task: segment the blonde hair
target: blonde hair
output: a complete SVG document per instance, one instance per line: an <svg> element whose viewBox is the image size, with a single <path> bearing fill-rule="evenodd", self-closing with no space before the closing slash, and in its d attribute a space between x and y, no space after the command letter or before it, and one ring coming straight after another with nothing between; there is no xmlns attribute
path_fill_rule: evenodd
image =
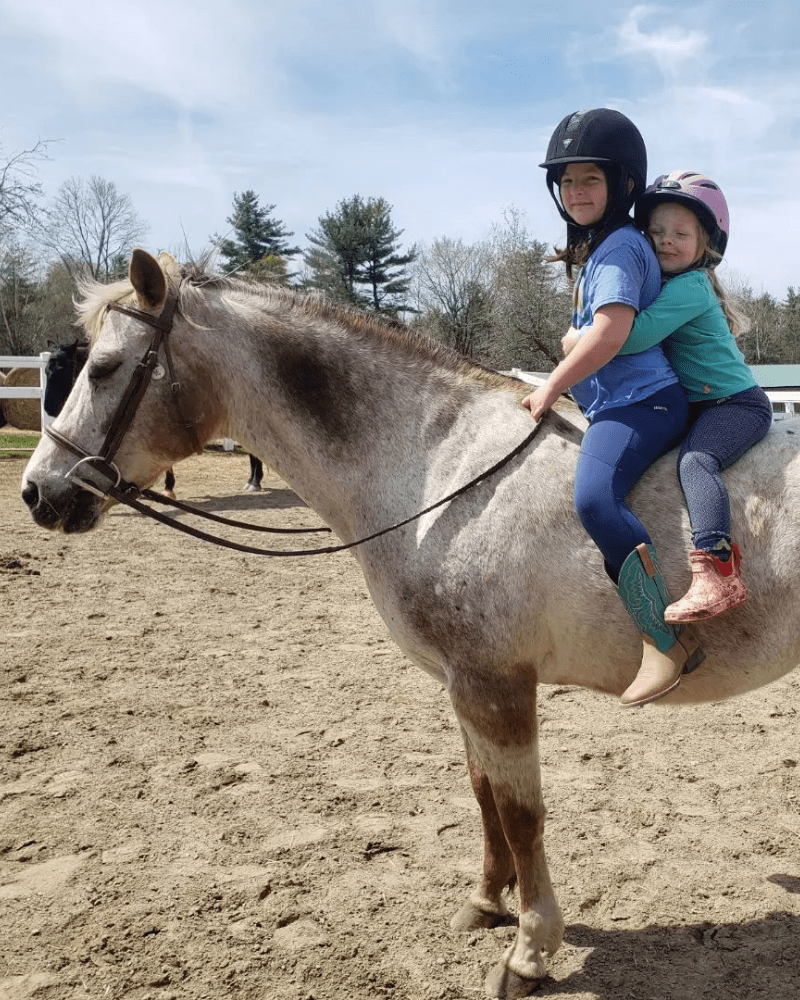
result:
<svg viewBox="0 0 800 1000"><path fill-rule="evenodd" d="M736 299L727 292L716 273L716 268L722 259L722 255L710 247L708 235L704 226L698 220L699 240L699 264L698 269L704 272L714 293L719 301L731 332L736 339L751 328L751 321L741 309Z"/></svg>

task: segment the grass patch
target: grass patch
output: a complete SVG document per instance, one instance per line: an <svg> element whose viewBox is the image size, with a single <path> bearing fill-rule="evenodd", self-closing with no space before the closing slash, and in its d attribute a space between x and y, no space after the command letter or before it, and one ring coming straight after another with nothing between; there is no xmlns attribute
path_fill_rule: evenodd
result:
<svg viewBox="0 0 800 1000"><path fill-rule="evenodd" d="M0 432L0 454L9 457L28 457L31 451L35 449L40 439L40 433L6 433Z"/></svg>
<svg viewBox="0 0 800 1000"><path fill-rule="evenodd" d="M32 450L36 448L41 436L38 432L27 433L23 432L5 433L0 430L0 456L7 457L27 457ZM207 443L203 449L207 452L224 452L222 440ZM237 454L244 454L243 449L237 443L233 451Z"/></svg>

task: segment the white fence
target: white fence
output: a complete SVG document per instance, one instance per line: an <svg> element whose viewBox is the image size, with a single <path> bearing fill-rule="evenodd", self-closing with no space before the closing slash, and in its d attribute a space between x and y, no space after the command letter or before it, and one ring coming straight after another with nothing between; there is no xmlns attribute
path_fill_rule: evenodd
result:
<svg viewBox="0 0 800 1000"><path fill-rule="evenodd" d="M0 399L7 398L36 398L40 399L41 426L46 427L54 419L45 412L43 403L46 380L45 368L50 357L50 352L43 352L37 357L0 356L0 368L39 368L39 386L24 386L12 387L0 386Z"/></svg>
<svg viewBox="0 0 800 1000"><path fill-rule="evenodd" d="M39 368L39 386L26 386L12 387L0 386L0 399L7 398L40 398L41 427L46 427L55 419L44 411L44 397L47 380L45 371L51 352L42 352L38 357L34 356L27 357L19 356L0 356L0 369L17 368ZM233 451L235 447L235 441L226 437L223 441L223 450L228 451Z"/></svg>
<svg viewBox="0 0 800 1000"><path fill-rule="evenodd" d="M43 403L46 384L45 368L50 357L50 352L43 352L37 357L0 356L0 369L9 368L38 368L40 375L39 386L12 387L0 386L0 398L40 398L41 426L46 427L55 419L45 412ZM766 394L773 405L774 419L779 420L800 415L800 391L784 390L767 390ZM534 385L541 385L547 378L547 373L527 372L512 367L506 374ZM224 450L233 451L234 441L226 438L223 443Z"/></svg>
<svg viewBox="0 0 800 1000"><path fill-rule="evenodd" d="M774 419L779 420L800 415L800 390L778 389L780 390L766 390L766 394L772 403ZM509 371L504 373L535 386L542 385L547 379L547 373L533 372L527 372L513 368Z"/></svg>

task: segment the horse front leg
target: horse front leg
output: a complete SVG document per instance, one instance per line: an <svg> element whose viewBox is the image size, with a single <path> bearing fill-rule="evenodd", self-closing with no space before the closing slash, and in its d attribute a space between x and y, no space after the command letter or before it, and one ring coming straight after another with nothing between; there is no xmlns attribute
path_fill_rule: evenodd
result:
<svg viewBox="0 0 800 1000"><path fill-rule="evenodd" d="M451 929L461 931L494 927L504 922L508 912L502 897L503 890L513 887L516 880L516 872L513 856L504 832L488 776L476 753L467 733L462 726L461 731L466 752L469 775L474 795L480 807L484 842L483 870L481 882L451 921Z"/></svg>
<svg viewBox="0 0 800 1000"><path fill-rule="evenodd" d="M487 994L501 999L529 996L547 973L543 953L553 954L561 944L565 924L551 886L543 844L545 813L541 790L536 713L536 682L523 673L513 680L485 676L479 685L460 677L449 693L465 733L472 781L482 813L486 846L482 883L458 916L463 918L470 905L485 916L502 907L501 892L516 874L519 891L520 916L517 937L500 962L488 975L485 983ZM479 762L479 770L474 770L473 762Z"/></svg>

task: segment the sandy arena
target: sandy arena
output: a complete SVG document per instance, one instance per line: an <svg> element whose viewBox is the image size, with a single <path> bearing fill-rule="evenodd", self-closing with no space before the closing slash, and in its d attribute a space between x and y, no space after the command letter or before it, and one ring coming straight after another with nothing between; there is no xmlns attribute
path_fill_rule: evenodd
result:
<svg viewBox="0 0 800 1000"><path fill-rule="evenodd" d="M94 534L48 534L34 525L18 496L25 460L1 460L0 629L0 1000L473 1000L483 995L482 979L514 936L513 926L461 936L448 923L478 878L482 853L479 814L470 791L457 725L443 689L406 660L394 646L368 598L357 564L346 553L303 560L246 556L202 543L118 507ZM540 714L547 850L553 882L568 925L565 940L536 996L564 1000L797 1000L800 989L800 670L740 700L678 710L621 710L613 700L574 688L543 688ZM262 494L245 494L247 456L208 452L176 467L178 497L212 510L285 527L320 523L282 481L268 472ZM272 547L296 547L263 535L242 540Z"/></svg>

